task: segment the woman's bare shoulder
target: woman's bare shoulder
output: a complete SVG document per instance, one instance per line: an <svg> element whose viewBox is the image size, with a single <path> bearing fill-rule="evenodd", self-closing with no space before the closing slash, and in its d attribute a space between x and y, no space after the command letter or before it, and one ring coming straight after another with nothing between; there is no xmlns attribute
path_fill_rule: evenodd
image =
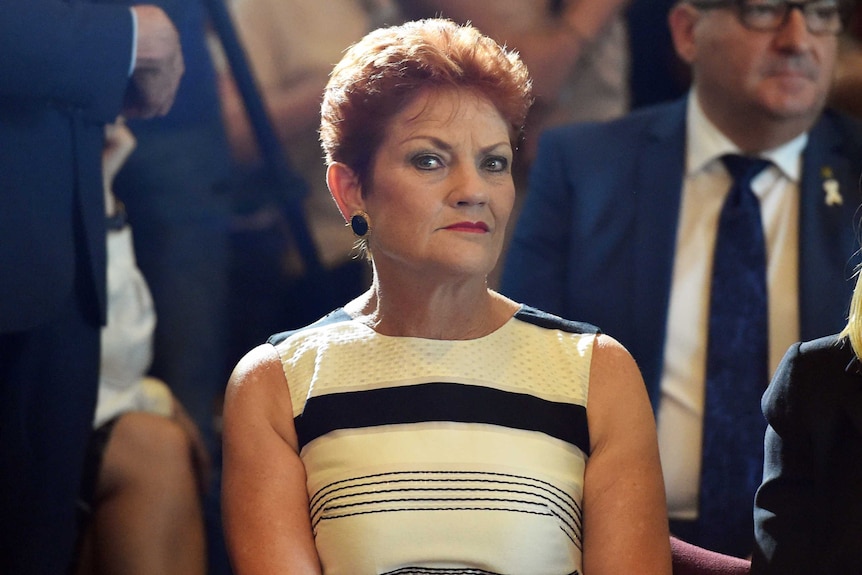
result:
<svg viewBox="0 0 862 575"><path fill-rule="evenodd" d="M295 448L297 443L293 420L293 407L288 384L277 349L273 345L266 343L252 349L237 363L230 378L225 395L224 408L224 421L226 437L242 430L255 430L262 422L275 431L289 444Z"/></svg>
<svg viewBox="0 0 862 575"><path fill-rule="evenodd" d="M640 372L634 359L627 349L618 341L608 334L599 334L596 338L592 359L592 379L609 380L611 385L623 385L638 384L642 386L643 382Z"/></svg>
<svg viewBox="0 0 862 575"><path fill-rule="evenodd" d="M289 400L289 391L279 355L277 349L269 343L264 343L254 348L245 354L235 366L228 382L225 398L225 405L227 409L232 404L248 408L256 408L265 407L268 402Z"/></svg>
<svg viewBox="0 0 862 575"><path fill-rule="evenodd" d="M625 347L611 336L602 334L597 337L592 357L588 409L593 415L591 429L591 434L596 433L595 439L613 436L621 430L633 425L643 425L647 427L654 425L651 408L643 379L635 360Z"/></svg>
<svg viewBox="0 0 862 575"><path fill-rule="evenodd" d="M274 371L283 375L280 358L276 348L272 344L264 343L248 351L236 364L230 377L229 386L234 387L240 387L249 382L263 378L272 377Z"/></svg>

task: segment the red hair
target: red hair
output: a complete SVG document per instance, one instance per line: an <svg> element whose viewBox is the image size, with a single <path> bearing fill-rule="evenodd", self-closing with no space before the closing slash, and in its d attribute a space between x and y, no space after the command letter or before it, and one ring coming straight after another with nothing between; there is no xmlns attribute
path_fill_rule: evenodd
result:
<svg viewBox="0 0 862 575"><path fill-rule="evenodd" d="M489 101L507 122L513 147L517 147L532 100L531 83L526 67L515 52L507 50L469 24L459 25L447 19L425 19L372 31L348 50L332 72L324 94L321 111L320 137L327 164L341 162L349 166L364 183L367 179L371 161L382 140L389 121L427 89L466 89Z"/></svg>

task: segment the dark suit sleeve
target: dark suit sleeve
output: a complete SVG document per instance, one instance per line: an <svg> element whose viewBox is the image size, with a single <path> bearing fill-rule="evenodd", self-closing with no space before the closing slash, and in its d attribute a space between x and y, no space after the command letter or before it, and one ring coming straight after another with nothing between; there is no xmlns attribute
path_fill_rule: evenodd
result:
<svg viewBox="0 0 862 575"><path fill-rule="evenodd" d="M564 139L559 131L551 130L540 137L537 155L531 168L529 189L506 256L501 283L501 291L509 297L561 316L568 317L569 310L565 309L566 291L566 276L570 259L568 248L572 240L571 189L566 177L565 161L569 154L564 153Z"/></svg>
<svg viewBox="0 0 862 575"><path fill-rule="evenodd" d="M60 0L0 0L0 98L17 102L48 102L56 107L82 110L84 120L100 123L112 121L120 112L132 57L133 24L128 5L92 4L88 2L64 2Z"/></svg>
<svg viewBox="0 0 862 575"><path fill-rule="evenodd" d="M752 573L757 575L817 572L815 560L817 553L812 544L818 539L811 531L817 511L813 506L812 490L815 482L811 442L805 415L807 411L804 393L806 375L801 366L800 344L795 344L787 352L762 400L762 409L768 423L765 439L765 459L763 481L756 495L754 514L756 543L753 559Z"/></svg>

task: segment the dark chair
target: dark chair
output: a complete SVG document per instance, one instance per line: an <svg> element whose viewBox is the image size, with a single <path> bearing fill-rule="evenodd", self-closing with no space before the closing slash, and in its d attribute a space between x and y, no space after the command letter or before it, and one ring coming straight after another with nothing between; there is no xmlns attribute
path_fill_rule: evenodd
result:
<svg viewBox="0 0 862 575"><path fill-rule="evenodd" d="M673 575L750 575L750 561L731 556L718 553L688 543L674 537L671 537Z"/></svg>

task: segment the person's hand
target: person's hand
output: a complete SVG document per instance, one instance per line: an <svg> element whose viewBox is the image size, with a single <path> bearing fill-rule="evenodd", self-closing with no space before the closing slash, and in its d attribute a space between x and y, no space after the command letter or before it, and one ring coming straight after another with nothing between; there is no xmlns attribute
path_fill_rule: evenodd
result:
<svg viewBox="0 0 862 575"><path fill-rule="evenodd" d="M138 29L135 66L126 95L124 106L124 113L127 117L150 118L167 114L173 103L184 68L184 63L179 35L174 25L162 9L152 5L139 5L132 8L137 15Z"/></svg>
<svg viewBox="0 0 862 575"><path fill-rule="evenodd" d="M201 494L206 491L212 477L212 464L211 457L199 430L195 423L178 400L173 396L173 405L171 417L186 433L190 441L192 454L191 455L198 484Z"/></svg>
<svg viewBox="0 0 862 575"><path fill-rule="evenodd" d="M106 215L111 216L115 214L117 201L112 191L113 181L123 165L136 146L137 142L133 134L126 125L122 117L118 117L114 123L105 125L105 135L102 153L102 168L105 208Z"/></svg>
<svg viewBox="0 0 862 575"><path fill-rule="evenodd" d="M125 124L121 116L116 122L105 126L105 138L102 156L102 166L103 180L106 191L110 191L115 177L136 146L136 139L132 133Z"/></svg>

